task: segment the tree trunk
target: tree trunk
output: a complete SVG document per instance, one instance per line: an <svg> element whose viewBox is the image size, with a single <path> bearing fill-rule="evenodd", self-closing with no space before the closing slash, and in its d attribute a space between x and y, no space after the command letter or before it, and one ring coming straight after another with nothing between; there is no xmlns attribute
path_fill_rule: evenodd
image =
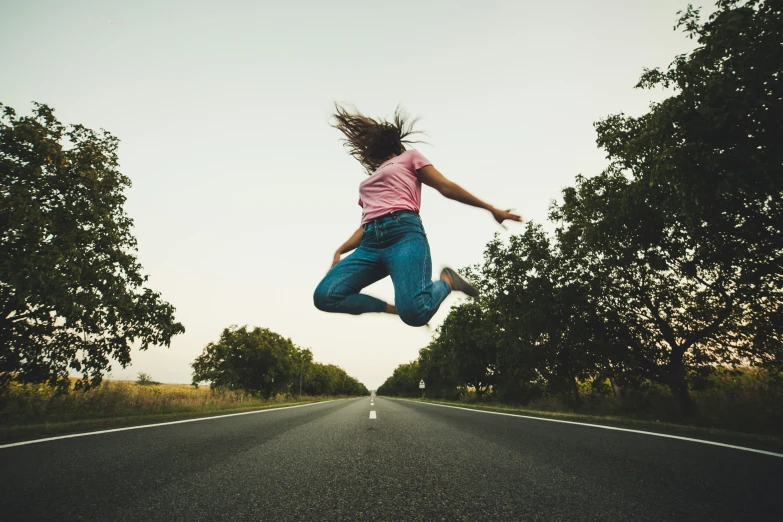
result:
<svg viewBox="0 0 783 522"><path fill-rule="evenodd" d="M621 387L617 384L615 380L610 377L609 379L616 399L618 403L622 402L622 391Z"/></svg>
<svg viewBox="0 0 783 522"><path fill-rule="evenodd" d="M692 417L695 412L695 408L685 377L685 371L682 365L681 361L672 361L670 368L670 379L668 385L683 418L687 419Z"/></svg>
<svg viewBox="0 0 783 522"><path fill-rule="evenodd" d="M571 392L575 407L579 407L581 404L581 399L579 393L578 383L576 377L569 378Z"/></svg>

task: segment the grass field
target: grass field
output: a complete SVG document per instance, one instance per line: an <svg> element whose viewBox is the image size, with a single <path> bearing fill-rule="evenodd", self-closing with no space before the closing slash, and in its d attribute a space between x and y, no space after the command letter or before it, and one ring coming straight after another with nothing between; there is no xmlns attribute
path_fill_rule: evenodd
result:
<svg viewBox="0 0 783 522"><path fill-rule="evenodd" d="M702 379L691 377L691 394L695 407L695 413L689 418L683 418L668 388L660 384L646 381L633 388L627 387L616 395L607 379L603 382L585 381L579 383L580 402L577 406L569 393L542 393L537 397L524 402L505 401L489 392L479 400L471 389L462 389L458 395L440 396L435 392L428 394L435 401L455 405L549 416L627 425L664 426L677 426L683 429L714 430L724 432L744 433L756 437L783 439L783 374L777 371L744 367L732 368L718 368Z"/></svg>
<svg viewBox="0 0 783 522"><path fill-rule="evenodd" d="M47 385L13 385L0 399L0 441L83 430L123 426L132 424L189 418L214 414L246 411L314 402L328 399L323 397L313 397L279 396L268 399L240 391L220 390L181 384L160 384L142 385L128 381L105 381L100 386L86 392L74 391L64 395L57 393Z"/></svg>
<svg viewBox="0 0 783 522"><path fill-rule="evenodd" d="M569 394L556 394L535 399L524 405L532 410L583 414L604 417L621 417L636 421L649 421L665 423L686 424L694 426L755 434L762 434L783 437L783 376L778 372L749 368L729 369L719 369L702 380L693 379L691 386L691 396L696 410L692 417L684 419L668 388L660 384L646 381L637 388L624 389L620 397L615 395L608 380L602 383L580 382L580 404L575 406Z"/></svg>

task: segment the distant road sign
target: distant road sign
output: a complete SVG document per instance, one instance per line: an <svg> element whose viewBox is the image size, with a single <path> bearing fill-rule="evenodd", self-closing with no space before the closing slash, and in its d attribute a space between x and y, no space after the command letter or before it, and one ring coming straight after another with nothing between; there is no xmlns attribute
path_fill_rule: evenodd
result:
<svg viewBox="0 0 783 522"><path fill-rule="evenodd" d="M422 389L426 388L425 387L425 383L422 379L419 384L419 388Z"/></svg>

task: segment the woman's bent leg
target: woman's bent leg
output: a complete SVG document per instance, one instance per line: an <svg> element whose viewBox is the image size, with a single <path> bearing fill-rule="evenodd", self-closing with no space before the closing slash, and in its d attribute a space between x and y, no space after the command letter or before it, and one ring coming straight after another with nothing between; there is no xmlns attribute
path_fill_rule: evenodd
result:
<svg viewBox="0 0 783 522"><path fill-rule="evenodd" d="M443 279L432 281L432 269L429 244L424 233L407 233L405 238L384 251L384 259L386 267L392 279L395 291L395 303L401 319L407 324L413 326L422 326L428 323L446 297L451 293L451 288Z"/></svg>
<svg viewBox="0 0 783 522"><path fill-rule="evenodd" d="M365 287L387 276L388 272L380 261L380 253L375 250L360 246L350 255L342 260L330 270L317 287L314 294L314 304L320 310L328 312L344 313L356 315L373 312L379 313L387 311L387 303L374 297L359 293Z"/></svg>

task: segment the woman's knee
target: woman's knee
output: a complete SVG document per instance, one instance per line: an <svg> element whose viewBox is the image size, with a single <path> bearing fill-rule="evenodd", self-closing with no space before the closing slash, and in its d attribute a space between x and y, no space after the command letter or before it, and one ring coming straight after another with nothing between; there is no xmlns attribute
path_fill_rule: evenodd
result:
<svg viewBox="0 0 783 522"><path fill-rule="evenodd" d="M403 322L409 326L418 327L426 325L434 314L429 311L419 307L411 306L402 306L397 305L398 314Z"/></svg>
<svg viewBox="0 0 783 522"><path fill-rule="evenodd" d="M314 306L321 311L330 311L336 305L336 300L332 298L329 286L322 283L321 282L316 289L313 295Z"/></svg>

